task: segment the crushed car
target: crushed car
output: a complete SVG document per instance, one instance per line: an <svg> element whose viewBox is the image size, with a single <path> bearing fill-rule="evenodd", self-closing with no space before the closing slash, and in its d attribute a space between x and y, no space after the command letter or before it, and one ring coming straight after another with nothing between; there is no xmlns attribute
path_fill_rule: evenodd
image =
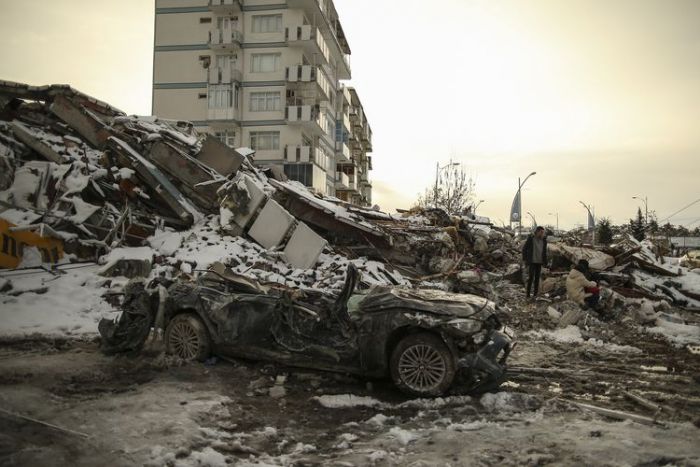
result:
<svg viewBox="0 0 700 467"><path fill-rule="evenodd" d="M356 291L359 273L350 265L344 286L338 297L316 290L291 289L275 286L267 287L237 274L219 264L192 281L176 281L165 292L165 287L147 289L142 281L129 284L125 290L122 315L116 321L104 320L99 325L104 351L111 353L139 350L152 327L165 329L164 338L167 351L186 360L204 360L212 354L280 363L285 365L352 374L368 378L391 378L399 390L415 396L439 396L451 390L463 392L483 392L497 387L505 378L506 360L514 345L513 331L503 325L497 316L495 303L479 296L430 290L417 290L379 286L363 291Z"/></svg>

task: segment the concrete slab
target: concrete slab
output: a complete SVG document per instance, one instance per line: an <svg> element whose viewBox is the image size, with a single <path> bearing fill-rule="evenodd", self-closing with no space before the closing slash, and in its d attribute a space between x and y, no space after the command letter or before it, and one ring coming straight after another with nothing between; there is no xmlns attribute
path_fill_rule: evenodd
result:
<svg viewBox="0 0 700 467"><path fill-rule="evenodd" d="M253 239L265 248L270 249L280 245L285 236L293 225L295 221L294 217L276 202L269 199L249 230L248 233Z"/></svg>
<svg viewBox="0 0 700 467"><path fill-rule="evenodd" d="M199 161L212 168L222 175L227 176L238 171L244 160L244 156L240 154L235 150L229 147L213 136L208 134L202 145L200 152L195 156Z"/></svg>
<svg viewBox="0 0 700 467"><path fill-rule="evenodd" d="M327 241L302 222L299 222L285 248L284 253L286 259L294 268L309 269L315 265L321 252L326 245Z"/></svg>
<svg viewBox="0 0 700 467"><path fill-rule="evenodd" d="M247 175L242 175L243 180L250 196L250 201L247 208L247 213L236 213L233 218L234 223L243 228L247 226L254 215L267 197L261 185L260 185L251 177Z"/></svg>

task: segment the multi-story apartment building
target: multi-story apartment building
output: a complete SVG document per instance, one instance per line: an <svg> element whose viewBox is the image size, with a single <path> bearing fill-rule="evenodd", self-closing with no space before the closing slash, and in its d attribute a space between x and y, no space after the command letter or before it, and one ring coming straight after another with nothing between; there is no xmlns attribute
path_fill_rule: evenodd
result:
<svg viewBox="0 0 700 467"><path fill-rule="evenodd" d="M371 131L356 91L340 83L351 78L350 50L332 0L156 0L153 88L153 113L159 117L192 121L199 130L215 134L230 146L248 146L256 151L256 164L281 166L289 178L300 181L320 194L335 195L354 204L371 204L371 184L367 175L371 167Z"/></svg>

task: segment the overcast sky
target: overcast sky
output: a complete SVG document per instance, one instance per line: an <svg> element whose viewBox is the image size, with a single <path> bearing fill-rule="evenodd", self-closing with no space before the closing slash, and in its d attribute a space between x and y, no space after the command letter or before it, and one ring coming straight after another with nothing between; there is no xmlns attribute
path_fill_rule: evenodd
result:
<svg viewBox="0 0 700 467"><path fill-rule="evenodd" d="M421 191L434 182L435 164L458 160L476 179L477 199L485 199L478 212L498 223L506 220L518 177L536 171L523 190L523 210L532 212L540 224L553 223L557 212L562 228L586 222L585 211L578 200L594 205L597 217L610 216L616 224L633 216L638 204L631 196L648 196L649 206L662 219L700 197L700 1L694 0L399 0L335 0L352 52L353 84L357 87L374 133L374 200L385 210L410 206ZM145 0L96 1L92 0L0 0L0 78L37 84L67 83L130 113L149 114L151 102L153 27L153 1ZM700 203L672 218L671 222L700 226Z"/></svg>

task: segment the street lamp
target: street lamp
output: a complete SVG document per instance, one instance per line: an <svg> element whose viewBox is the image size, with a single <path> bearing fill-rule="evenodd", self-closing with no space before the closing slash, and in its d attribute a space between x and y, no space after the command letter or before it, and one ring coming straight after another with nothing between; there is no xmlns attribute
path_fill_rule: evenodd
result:
<svg viewBox="0 0 700 467"><path fill-rule="evenodd" d="M528 211L527 213L531 218L535 227L537 227L537 222L534 216L531 212Z"/></svg>
<svg viewBox="0 0 700 467"><path fill-rule="evenodd" d="M438 194L438 185L439 175L440 171L441 171L449 167L454 166L460 165L460 163L458 162L451 162L448 164L442 167L439 166L439 162L436 162L436 178L435 182L434 203L434 207L437 208Z"/></svg>
<svg viewBox="0 0 700 467"><path fill-rule="evenodd" d="M476 214L476 210L485 200L481 199L483 200L479 200L477 204L475 205L473 209L473 213Z"/></svg>
<svg viewBox="0 0 700 467"><path fill-rule="evenodd" d="M554 213L548 213L548 215L555 215L556 217L556 228L558 234L559 229L559 225L558 212Z"/></svg>
<svg viewBox="0 0 700 467"><path fill-rule="evenodd" d="M592 244L595 245L595 218L592 212L592 210L590 206L585 204L583 201L579 201L581 205L585 206L584 207L587 211L589 216L589 220L592 220L592 225L591 227L591 222L588 222L589 226L589 229L593 230L592 231Z"/></svg>
<svg viewBox="0 0 700 467"><path fill-rule="evenodd" d="M518 214L518 233L520 233L522 228L522 207L521 190L525 183L531 176L536 175L536 171L532 171L521 183L520 178L518 178L518 189L516 193L516 197L518 202L517 210ZM512 208L510 217L512 223Z"/></svg>
<svg viewBox="0 0 700 467"><path fill-rule="evenodd" d="M645 224L649 225L648 224L648 200L647 196L644 196L644 198L636 196L633 196L632 199L636 199L640 201L644 202L645 208Z"/></svg>

